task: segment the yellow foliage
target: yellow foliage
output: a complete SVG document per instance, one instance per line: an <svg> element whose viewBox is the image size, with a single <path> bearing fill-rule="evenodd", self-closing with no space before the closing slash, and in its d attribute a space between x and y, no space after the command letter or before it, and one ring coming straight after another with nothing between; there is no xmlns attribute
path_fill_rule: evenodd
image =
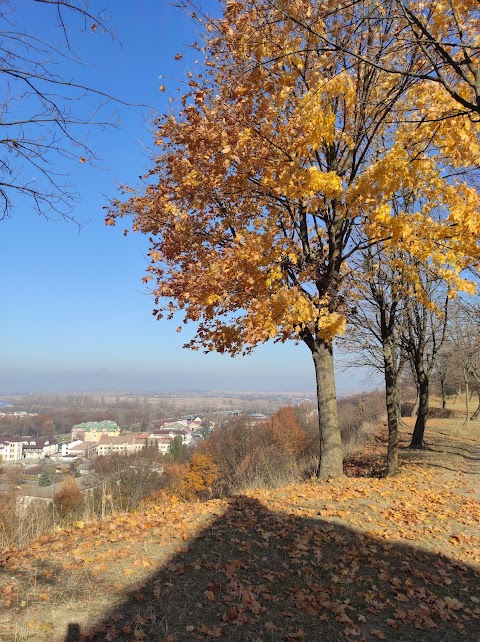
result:
<svg viewBox="0 0 480 642"><path fill-rule="evenodd" d="M208 57L208 79L198 76L176 113L159 120L157 131L160 153L151 174L157 180L109 215L109 220L126 213L134 215L134 228L153 237L149 275L156 280L157 317L182 311L185 320L197 323L197 334L187 347L239 354L267 340L305 339L328 342L343 332L355 294L360 251L379 243L392 258L396 252L429 265L451 290L473 290L463 270L479 261L480 201L476 187L453 176L459 168L467 170L479 162L479 124L460 111L456 102L443 86L423 79L403 85L402 75L389 73L332 50L313 55L323 39L348 43L346 48L374 55L386 68L408 66L409 54L392 43L391 34L380 19L374 37L359 19L359 28L351 33L346 26L360 17L362 2L345 9L345 23L326 16L338 3L309 0L277 3L259 2L228 2L225 15L211 21L205 47ZM438 38L449 33L448 12L437 2L430 27ZM472 3L456 0L455 7L467 35L473 38ZM284 19L283 9L301 21L308 15L314 30ZM412 268L405 270L405 285L418 283L418 276ZM458 87L459 95L470 91L465 83Z"/></svg>

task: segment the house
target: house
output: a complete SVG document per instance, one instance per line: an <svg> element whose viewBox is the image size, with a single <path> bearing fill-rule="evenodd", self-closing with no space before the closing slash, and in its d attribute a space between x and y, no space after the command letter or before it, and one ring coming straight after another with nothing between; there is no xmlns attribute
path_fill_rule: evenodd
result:
<svg viewBox="0 0 480 642"><path fill-rule="evenodd" d="M58 450L58 444L57 440L51 437L45 438L36 438L28 437L23 439L23 450L22 455L23 459L41 459L56 454Z"/></svg>
<svg viewBox="0 0 480 642"><path fill-rule="evenodd" d="M184 428L170 427L168 428L156 429L149 435L149 439L154 440L159 438L166 437L170 438L170 441L174 439L177 436L181 436L182 440L182 443L186 445L190 444L192 440L192 436L190 431Z"/></svg>
<svg viewBox="0 0 480 642"><path fill-rule="evenodd" d="M97 444L94 442L81 442L74 446L70 446L69 451L69 457L72 458L85 458L85 459L96 456L97 452Z"/></svg>
<svg viewBox="0 0 480 642"><path fill-rule="evenodd" d="M23 443L21 438L13 438L2 435L0 438L0 455L5 463L11 462L22 461Z"/></svg>
<svg viewBox="0 0 480 642"><path fill-rule="evenodd" d="M175 427L180 429L184 429L188 427L188 421L186 420L167 420L162 423L162 427L165 428L171 428Z"/></svg>
<svg viewBox="0 0 480 642"><path fill-rule="evenodd" d="M152 440L157 446L160 453L164 455L168 453L170 449L171 441L172 443L173 439L172 437L165 436L167 437L159 437Z"/></svg>
<svg viewBox="0 0 480 642"><path fill-rule="evenodd" d="M70 454L70 449L75 447L82 443L82 441L80 440L72 440L74 441L64 442L60 444L59 445L60 449L59 452L62 458L63 457L68 457Z"/></svg>
<svg viewBox="0 0 480 642"><path fill-rule="evenodd" d="M186 421L188 428L192 431L199 430L202 426L203 420L201 416L197 415L190 415L183 418L183 421Z"/></svg>
<svg viewBox="0 0 480 642"><path fill-rule="evenodd" d="M145 447L146 440L138 440L136 434L128 434L130 435L116 436L102 435L97 445L97 454L100 455L107 456L114 453L123 454L129 454L138 451Z"/></svg>
<svg viewBox="0 0 480 642"><path fill-rule="evenodd" d="M120 435L120 429L116 422L108 420L97 422L87 422L76 425L72 427L72 440L80 439L86 442L98 442L103 435L111 436L112 437Z"/></svg>

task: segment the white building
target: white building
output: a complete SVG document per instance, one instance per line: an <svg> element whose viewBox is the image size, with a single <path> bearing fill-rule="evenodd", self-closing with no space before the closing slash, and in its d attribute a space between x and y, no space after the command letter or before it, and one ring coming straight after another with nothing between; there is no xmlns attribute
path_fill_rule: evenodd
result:
<svg viewBox="0 0 480 642"><path fill-rule="evenodd" d="M69 457L73 459L74 458L86 458L95 457L97 454L97 446L96 442L84 442L80 441L80 442L73 446L69 446Z"/></svg>
<svg viewBox="0 0 480 642"><path fill-rule="evenodd" d="M114 453L123 454L130 454L135 453L141 450L145 447L148 438L146 434L128 434L130 435L112 436L103 435L100 439L97 445L97 454L99 455L107 456Z"/></svg>
<svg viewBox="0 0 480 642"><path fill-rule="evenodd" d="M23 459L42 459L46 457L49 457L57 453L58 449L58 442L53 438L36 438L28 437L23 439Z"/></svg>
<svg viewBox="0 0 480 642"><path fill-rule="evenodd" d="M22 459L23 444L21 438L11 438L3 436L0 439L0 455L3 461L7 463L21 461Z"/></svg>
<svg viewBox="0 0 480 642"><path fill-rule="evenodd" d="M151 443L155 443L157 445L158 449L163 456L168 453L170 449L170 445L173 441L173 437L169 436L155 436L150 438Z"/></svg>
<svg viewBox="0 0 480 642"><path fill-rule="evenodd" d="M169 438L171 442L176 436L180 436L182 439L182 443L186 445L190 444L192 441L192 435L190 430L180 428L166 427L168 428L157 429L152 432L149 436L149 440L156 440L160 438Z"/></svg>
<svg viewBox="0 0 480 642"><path fill-rule="evenodd" d="M65 457L70 455L70 449L75 447L84 442L81 441L83 440L72 440L74 441L64 442L60 444L59 443L60 449L60 453L61 457Z"/></svg>

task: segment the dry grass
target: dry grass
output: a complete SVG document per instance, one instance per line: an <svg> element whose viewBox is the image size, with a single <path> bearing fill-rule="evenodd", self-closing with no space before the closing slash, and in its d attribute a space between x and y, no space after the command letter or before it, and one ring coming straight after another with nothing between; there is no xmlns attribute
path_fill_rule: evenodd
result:
<svg viewBox="0 0 480 642"><path fill-rule="evenodd" d="M94 524L78 526L40 539L28 551L10 551L2 561L0 641L57 642L65 640L70 623L70 642L84 635L83 640L146 640L168 642L227 640L242 642L285 640L340 642L391 640L395 642L477 642L480 625L480 558L478 482L480 442L460 421L436 420L426 431L427 451L402 451L402 473L393 479L348 478L332 483L308 482L271 490L251 491L227 501L184 504L176 501ZM407 444L410 429L404 429L402 444Z"/></svg>

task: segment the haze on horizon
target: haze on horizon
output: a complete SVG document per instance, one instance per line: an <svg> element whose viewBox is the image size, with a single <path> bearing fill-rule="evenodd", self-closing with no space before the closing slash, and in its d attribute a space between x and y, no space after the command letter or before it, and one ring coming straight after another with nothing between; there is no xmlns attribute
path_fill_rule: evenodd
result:
<svg viewBox="0 0 480 642"><path fill-rule="evenodd" d="M288 377L279 372L267 371L251 373L250 366L239 367L237 372L235 367L229 368L227 373L219 369L194 374L188 368L171 371L165 370L137 372L130 373L103 368L91 369L39 370L8 369L0 367L0 395L37 393L48 394L75 392L207 392L211 391L228 392L277 392L281 393L296 392L315 392L315 383L313 373L308 372L309 363L307 358L305 372L291 372ZM363 371L359 373L340 373L337 377L338 391L340 395L371 389L379 385L380 380Z"/></svg>

